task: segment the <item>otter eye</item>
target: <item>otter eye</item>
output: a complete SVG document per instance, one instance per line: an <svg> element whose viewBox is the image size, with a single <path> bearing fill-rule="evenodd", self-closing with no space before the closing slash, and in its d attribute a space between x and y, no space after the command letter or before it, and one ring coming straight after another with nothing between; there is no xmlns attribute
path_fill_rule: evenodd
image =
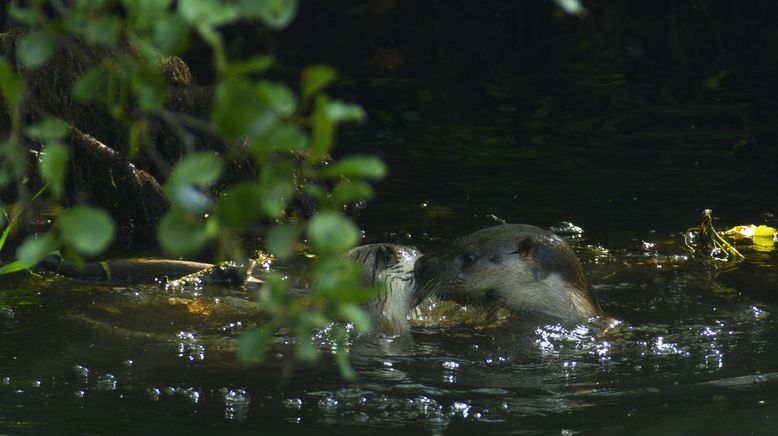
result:
<svg viewBox="0 0 778 436"><path fill-rule="evenodd" d="M461 262L464 267L466 267L470 266L476 262L477 260L477 256L473 253L469 252L462 255L461 256Z"/></svg>

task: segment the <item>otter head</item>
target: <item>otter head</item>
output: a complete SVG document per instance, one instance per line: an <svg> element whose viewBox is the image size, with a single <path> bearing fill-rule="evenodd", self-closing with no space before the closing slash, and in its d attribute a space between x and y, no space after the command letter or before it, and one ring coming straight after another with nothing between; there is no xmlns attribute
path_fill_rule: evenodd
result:
<svg viewBox="0 0 778 436"><path fill-rule="evenodd" d="M481 230L451 242L439 252L418 258L415 267L416 280L423 291L435 293L440 297L464 304L476 303L500 306L512 310L538 312L566 320L577 321L601 314L601 310L593 296L579 260L571 248L560 238L552 233L533 226L504 224Z"/></svg>
<svg viewBox="0 0 778 436"><path fill-rule="evenodd" d="M370 287L378 285L382 288L376 297L366 303L365 307L372 320L373 333L386 336L395 336L407 333L409 330L407 317L409 312L421 302L422 296L415 284L414 265L421 253L414 247L395 244L376 243L355 247L347 254L364 265L363 286Z"/></svg>

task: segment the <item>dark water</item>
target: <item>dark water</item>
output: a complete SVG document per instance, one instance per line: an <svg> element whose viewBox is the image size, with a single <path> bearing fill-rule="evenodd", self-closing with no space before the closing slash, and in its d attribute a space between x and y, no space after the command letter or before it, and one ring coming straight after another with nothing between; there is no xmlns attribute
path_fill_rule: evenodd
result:
<svg viewBox="0 0 778 436"><path fill-rule="evenodd" d="M367 126L342 132L343 151L379 153L390 164L391 176L376 187L377 196L357 218L368 242L385 241L418 245L423 251L493 223L486 215L547 227L568 221L584 229L582 234L567 235L581 257L600 303L610 317L578 326L529 319L513 319L495 326L415 324L412 342L354 343L351 356L359 377L356 382L343 382L329 357L316 365L287 367L288 339L279 338L268 363L246 369L234 361L234 337L254 320L243 311L218 306L209 314L193 313L170 297L215 303L229 297L251 298L238 289L166 290L161 286L102 286L39 278L2 278L0 301L0 433L174 434L227 432L237 434L319 433L328 434L466 433L481 434L772 434L778 426L778 263L774 252L742 247L746 260L733 265L691 261L681 244L683 231L697 224L701 210L712 207L720 226L751 223L775 225L774 91L764 89L765 75L734 73L722 88L705 87L707 75L660 77L586 73L578 77L570 71L566 77L533 77L538 94L530 98L509 97L488 80L462 85L396 78L361 80L342 86L367 108L372 119Z"/></svg>

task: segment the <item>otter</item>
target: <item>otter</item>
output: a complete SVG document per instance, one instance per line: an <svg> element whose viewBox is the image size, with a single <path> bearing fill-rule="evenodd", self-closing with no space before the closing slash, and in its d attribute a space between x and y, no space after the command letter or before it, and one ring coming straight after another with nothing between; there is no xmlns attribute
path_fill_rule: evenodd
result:
<svg viewBox="0 0 778 436"><path fill-rule="evenodd" d="M421 302L422 297L415 284L414 265L421 254L415 247L385 243L374 243L353 248L346 254L363 265L362 285L366 287L378 287L379 293L363 305L371 319L372 333L385 336L398 336L409 332L408 313ZM167 283L178 286L211 284L228 285L241 285L261 290L264 281L254 273L263 274L252 260L245 265L229 262L216 265L205 263L165 259L142 259L112 260L75 265L58 257L50 257L40 262L39 267L66 277L78 279L128 283L142 283L158 281L166 277L179 277ZM259 305L247 299L241 306L259 311Z"/></svg>
<svg viewBox="0 0 778 436"><path fill-rule="evenodd" d="M350 250L347 254L364 266L362 284L366 287L379 286L379 294L364 305L371 319L372 333L384 336L397 336L409 333L408 316L409 312L419 304L424 297L418 288L417 290L414 272L415 264L421 253L415 247L396 244L376 243L356 247Z"/></svg>
<svg viewBox="0 0 778 436"><path fill-rule="evenodd" d="M424 293L432 293L443 299L452 300L461 304L482 304L503 307L511 310L541 313L567 321L580 321L603 314L593 295L579 259L569 245L555 234L534 226L519 224L502 224L484 229L452 241L439 252L423 256L416 261L414 272L417 282Z"/></svg>

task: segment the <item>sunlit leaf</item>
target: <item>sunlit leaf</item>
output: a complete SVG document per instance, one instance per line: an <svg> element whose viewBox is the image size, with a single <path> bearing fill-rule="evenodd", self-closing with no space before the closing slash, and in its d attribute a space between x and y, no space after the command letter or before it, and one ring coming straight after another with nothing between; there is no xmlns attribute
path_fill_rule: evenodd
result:
<svg viewBox="0 0 778 436"><path fill-rule="evenodd" d="M198 186L205 187L217 181L221 174L224 164L222 160L215 153L209 152L194 152L188 154L179 160L171 172L167 183L189 183Z"/></svg>
<svg viewBox="0 0 778 436"><path fill-rule="evenodd" d="M252 74L261 73L268 69L273 63L273 58L262 55L255 55L245 60L238 60L230 62L225 68L224 73L229 76L240 76L248 74Z"/></svg>
<svg viewBox="0 0 778 436"><path fill-rule="evenodd" d="M141 32L146 32L151 31L160 18L164 16L168 8L171 4L173 0L123 0L122 2L126 8L134 13L135 20L133 24L136 29Z"/></svg>
<svg viewBox="0 0 778 436"><path fill-rule="evenodd" d="M288 123L275 123L267 128L266 133L252 143L252 147L259 161L262 161L265 156L271 151L304 150L308 145L308 135L295 125Z"/></svg>
<svg viewBox="0 0 778 436"><path fill-rule="evenodd" d="M275 122L277 116L259 96L256 89L250 82L241 79L225 80L217 86L215 96L214 107L211 118L218 131L228 139L236 140L244 136L257 137L263 135L268 126Z"/></svg>
<svg viewBox="0 0 778 436"><path fill-rule="evenodd" d="M78 205L64 212L60 217L61 238L63 242L75 249L79 253L90 256L98 254L105 250L113 240L116 232L116 226L113 220L105 210L88 206Z"/></svg>
<svg viewBox="0 0 778 436"><path fill-rule="evenodd" d="M40 237L34 236L28 236L25 240L17 249L17 259L24 264L31 266L36 265L39 261L53 253L57 248L57 244L55 238L48 233Z"/></svg>
<svg viewBox="0 0 778 436"><path fill-rule="evenodd" d="M9 108L15 107L19 102L23 94L24 88L24 84L8 61L4 57L0 56L0 91Z"/></svg>
<svg viewBox="0 0 778 436"><path fill-rule="evenodd" d="M294 248L302 230L295 224L281 224L273 227L267 233L265 245L265 249L279 259L286 259L291 257L294 253Z"/></svg>
<svg viewBox="0 0 778 436"><path fill-rule="evenodd" d="M279 115L284 117L291 115L295 112L297 105L297 99L293 92L283 85L266 81L262 81L257 86L257 92L261 99L272 109Z"/></svg>
<svg viewBox="0 0 778 436"><path fill-rule="evenodd" d="M355 304L345 304L339 307L339 312L341 317L348 322L352 323L357 330L362 333L365 333L369 331L371 327L371 323L369 315L359 306Z"/></svg>
<svg viewBox="0 0 778 436"><path fill-rule="evenodd" d="M54 51L54 36L49 30L35 30L25 35L18 40L17 56L22 64L29 68L35 68L44 64L52 55Z"/></svg>
<svg viewBox="0 0 778 436"><path fill-rule="evenodd" d="M168 197L172 203L190 212L197 213L204 213L210 208L212 201L210 197L204 193L198 188L189 183L168 183L165 190Z"/></svg>
<svg viewBox="0 0 778 436"><path fill-rule="evenodd" d="M152 40L154 44L160 51L163 55L168 56L176 55L181 53L185 50L189 43L190 33L190 28L185 20L177 15L167 15L154 23Z"/></svg>
<svg viewBox="0 0 778 436"><path fill-rule="evenodd" d="M218 199L215 209L215 215L223 225L238 228L244 225L255 222L262 216L263 212L261 205L263 200L262 195L262 191L256 183L248 182L243 182L232 186Z"/></svg>
<svg viewBox="0 0 778 436"><path fill-rule="evenodd" d="M239 361L243 364L250 364L258 362L262 360L267 349L267 344L272 334L272 330L268 328L258 327L245 332L239 337L237 345L237 353Z"/></svg>
<svg viewBox="0 0 778 436"><path fill-rule="evenodd" d="M177 2L179 15L188 22L194 24L206 24L210 26L219 26L236 20L239 16L239 11L233 4L225 2L221 0L180 0Z"/></svg>
<svg viewBox="0 0 778 436"><path fill-rule="evenodd" d="M7 264L0 267L0 276L10 274L30 268L32 265L26 263L18 260Z"/></svg>
<svg viewBox="0 0 778 436"><path fill-rule="evenodd" d="M350 122L361 122L365 120L367 116L363 109L358 105L345 103L338 101L330 101L327 107L327 113L330 119L335 123Z"/></svg>
<svg viewBox="0 0 778 436"><path fill-rule="evenodd" d="M755 235L753 238L754 247L757 251L770 252L775 250L775 240L773 236Z"/></svg>
<svg viewBox="0 0 778 436"><path fill-rule="evenodd" d="M337 75L335 71L330 67L323 65L308 66L303 72L302 77L302 95L303 99L307 99L314 95L327 86L336 79Z"/></svg>
<svg viewBox="0 0 778 436"><path fill-rule="evenodd" d="M346 157L334 164L327 167L322 173L326 177L332 178L342 176L349 178L382 179L386 175L387 169L386 165L380 158L373 156L363 156L355 155Z"/></svg>
<svg viewBox="0 0 778 436"><path fill-rule="evenodd" d="M105 81L106 70L103 66L99 65L94 67L93 67L75 81L73 85L73 95L77 100L84 101L88 101L95 97L104 85Z"/></svg>
<svg viewBox="0 0 778 436"><path fill-rule="evenodd" d="M88 21L85 31L85 37L88 42L105 46L114 46L117 41L121 23L117 17L113 16L102 16Z"/></svg>
<svg viewBox="0 0 778 436"><path fill-rule="evenodd" d="M295 345L295 355L298 360L305 362L315 362L318 358L318 349L312 338L312 326L308 323L298 323L294 331L296 340Z"/></svg>
<svg viewBox="0 0 778 436"><path fill-rule="evenodd" d="M724 232L725 235L730 235L750 238L756 236L764 236L762 237L772 236L776 234L776 229L772 227L761 225L757 226L752 224L750 225L745 225L735 226L729 229Z"/></svg>
<svg viewBox="0 0 778 436"><path fill-rule="evenodd" d="M15 22L29 26L34 25L37 19L34 9L22 8L11 2L8 6L8 12Z"/></svg>
<svg viewBox="0 0 778 436"><path fill-rule="evenodd" d="M261 205L266 214L274 219L280 218L283 214L294 192L294 188L291 182L294 168L291 162L287 161L278 161L271 164L266 164L263 168L260 179L261 201Z"/></svg>
<svg viewBox="0 0 778 436"><path fill-rule="evenodd" d="M239 0L237 6L242 15L254 18L260 18L266 25L272 29L277 30L284 28L290 23L296 14L298 7L298 0Z"/></svg>
<svg viewBox="0 0 778 436"><path fill-rule="evenodd" d="M46 182L57 197L61 197L63 190L63 185L66 173L69 154L69 148L64 145L56 143L50 143L42 150L39 163L42 178Z"/></svg>
<svg viewBox="0 0 778 436"><path fill-rule="evenodd" d="M348 181L339 183L333 191L331 201L336 207L340 207L344 205L371 198L373 194L373 189L367 183L359 181Z"/></svg>
<svg viewBox="0 0 778 436"><path fill-rule="evenodd" d="M335 212L324 211L314 216L308 223L308 236L311 243L317 251L327 253L340 252L344 252L355 245L359 240L360 235L358 230L350 220Z"/></svg>
<svg viewBox="0 0 778 436"><path fill-rule="evenodd" d="M264 311L268 313L273 314L277 312L283 308L284 300L288 290L288 284L284 279L283 275L276 271L273 271L267 276L265 285L264 285L261 296L261 303Z"/></svg>
<svg viewBox="0 0 778 436"><path fill-rule="evenodd" d="M208 239L205 223L198 219L177 208L173 208L164 215L160 222L158 230L158 237L160 244L164 250L173 255L178 256L182 256L194 253L201 249Z"/></svg>
<svg viewBox="0 0 778 436"><path fill-rule="evenodd" d="M332 330L331 339L336 344L336 351L335 355L337 364L341 374L346 380L353 380L356 375L348 359L349 353L348 353L346 337L347 336L345 328L339 325Z"/></svg>
<svg viewBox="0 0 778 436"><path fill-rule="evenodd" d="M314 111L312 117L312 149L309 157L309 161L318 162L331 150L334 142L335 128L335 124L328 115L327 110L327 106L328 100L324 95L319 95L316 100Z"/></svg>
<svg viewBox="0 0 778 436"><path fill-rule="evenodd" d="M582 4L579 0L551 0L555 3L563 10L567 13L571 15L581 16L585 15L586 11Z"/></svg>
<svg viewBox="0 0 778 436"><path fill-rule="evenodd" d="M43 141L50 140L55 140L63 138L68 132L69 127L66 122L59 118L51 116L48 116L27 127L25 132L29 137Z"/></svg>

